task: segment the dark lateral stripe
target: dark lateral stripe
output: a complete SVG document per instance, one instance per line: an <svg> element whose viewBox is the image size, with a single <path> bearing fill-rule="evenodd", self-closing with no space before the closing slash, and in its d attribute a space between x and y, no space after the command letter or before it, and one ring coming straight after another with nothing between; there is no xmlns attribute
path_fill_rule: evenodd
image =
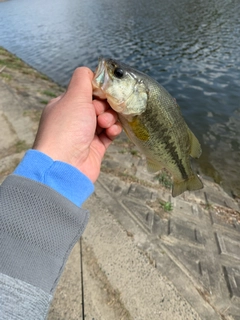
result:
<svg viewBox="0 0 240 320"><path fill-rule="evenodd" d="M188 176L182 162L182 159L179 158L176 148L173 142L170 143L171 137L168 135L166 135L167 129L163 129L162 131L161 129L161 140L164 142L166 151L169 153L176 164L181 174L183 179L186 180L188 179Z"/></svg>

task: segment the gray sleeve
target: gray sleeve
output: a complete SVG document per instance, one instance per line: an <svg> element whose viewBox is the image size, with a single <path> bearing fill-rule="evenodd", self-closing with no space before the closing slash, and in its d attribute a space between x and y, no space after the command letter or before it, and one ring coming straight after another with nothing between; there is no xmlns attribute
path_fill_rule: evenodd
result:
<svg viewBox="0 0 240 320"><path fill-rule="evenodd" d="M0 274L0 319L3 320L34 320L41 320L46 318L47 316L49 305L53 297L42 290L17 279L12 278L2 274Z"/></svg>
<svg viewBox="0 0 240 320"><path fill-rule="evenodd" d="M86 226L88 219L88 212L76 206L67 199L52 189L40 183L15 175L10 175L3 183L0 188L0 274L2 274L0 279L0 308L4 313L4 309L12 311L12 315L8 315L7 319L45 319L46 311L68 256L75 243L78 241ZM15 317L20 307L26 316L20 317ZM38 317L30 316L28 317L35 308L38 316ZM28 314L26 305L30 307ZM3 299L8 304L3 304ZM23 290L19 290L20 286ZM8 307L12 304L12 308ZM43 315L39 318L39 314ZM26 303L23 303L24 298Z"/></svg>

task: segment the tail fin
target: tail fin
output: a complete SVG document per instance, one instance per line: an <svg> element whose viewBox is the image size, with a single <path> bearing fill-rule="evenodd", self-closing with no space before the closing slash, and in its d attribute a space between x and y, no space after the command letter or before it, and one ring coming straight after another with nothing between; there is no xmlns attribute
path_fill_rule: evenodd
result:
<svg viewBox="0 0 240 320"><path fill-rule="evenodd" d="M187 180L179 181L181 182L175 181L173 183L172 196L175 197L183 193L184 191L189 190L189 191L198 190L203 188L203 184L199 177L197 175L193 175Z"/></svg>

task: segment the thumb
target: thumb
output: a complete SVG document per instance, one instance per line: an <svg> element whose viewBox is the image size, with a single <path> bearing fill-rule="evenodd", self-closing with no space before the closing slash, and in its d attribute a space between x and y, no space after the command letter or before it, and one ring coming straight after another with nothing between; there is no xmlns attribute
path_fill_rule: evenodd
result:
<svg viewBox="0 0 240 320"><path fill-rule="evenodd" d="M85 67L78 67L74 72L71 79L66 93L66 97L71 100L69 101L74 101L79 104L80 103L92 103L92 80L94 75L92 71L89 68Z"/></svg>

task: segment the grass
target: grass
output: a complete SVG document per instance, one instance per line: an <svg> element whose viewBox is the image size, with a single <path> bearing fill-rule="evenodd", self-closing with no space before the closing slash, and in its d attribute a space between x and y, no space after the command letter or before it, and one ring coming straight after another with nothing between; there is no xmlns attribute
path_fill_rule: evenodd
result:
<svg viewBox="0 0 240 320"><path fill-rule="evenodd" d="M53 92L48 90L45 90L41 92L43 93L43 94L49 97L50 97L54 98L58 96Z"/></svg>
<svg viewBox="0 0 240 320"><path fill-rule="evenodd" d="M138 151L133 149L133 150L130 151L130 153L134 156L138 155Z"/></svg>
<svg viewBox="0 0 240 320"><path fill-rule="evenodd" d="M41 118L42 110L36 110L32 109L30 110L26 110L23 112L23 116L28 117L35 122L39 122L40 118Z"/></svg>
<svg viewBox="0 0 240 320"><path fill-rule="evenodd" d="M0 55L6 56L10 55L9 54L4 48L0 47Z"/></svg>
<svg viewBox="0 0 240 320"><path fill-rule="evenodd" d="M168 202L159 201L160 205L161 205L165 212L169 212L173 210L173 204L171 202L167 201Z"/></svg>
<svg viewBox="0 0 240 320"><path fill-rule="evenodd" d="M37 72L36 77L44 80L48 80L49 82L49 77L43 74L39 73L38 74Z"/></svg>
<svg viewBox="0 0 240 320"><path fill-rule="evenodd" d="M28 149L29 147L26 142L25 140L20 140L16 142L15 147L16 152L19 153Z"/></svg>
<svg viewBox="0 0 240 320"><path fill-rule="evenodd" d="M2 72L0 74L1 77L8 81L12 80L12 76L6 73Z"/></svg>
<svg viewBox="0 0 240 320"><path fill-rule="evenodd" d="M161 172L155 176L155 179L159 181L158 182L166 188L169 189L171 189L172 185L172 181L170 176L165 172L163 172L165 171Z"/></svg>
<svg viewBox="0 0 240 320"><path fill-rule="evenodd" d="M44 80L49 80L49 78L45 75L38 72L30 67L23 61L19 58L13 54L9 52L2 47L0 47L0 68L1 70L1 66L5 66L8 68L16 70L21 70L21 73L29 75L35 76L35 78L40 78Z"/></svg>
<svg viewBox="0 0 240 320"><path fill-rule="evenodd" d="M127 153L127 150L125 149L121 149L123 150L119 150L118 153L123 154Z"/></svg>
<svg viewBox="0 0 240 320"><path fill-rule="evenodd" d="M35 76L36 75L36 71L34 69L26 68L21 70L22 74L30 75L34 75Z"/></svg>
<svg viewBox="0 0 240 320"><path fill-rule="evenodd" d="M47 105L49 101L44 99L43 99L39 101L41 102L39 103L46 105Z"/></svg>
<svg viewBox="0 0 240 320"><path fill-rule="evenodd" d="M0 65L4 65L9 68L12 69L20 69L25 67L26 66L24 62L18 58L16 57L8 57L5 59L0 59Z"/></svg>
<svg viewBox="0 0 240 320"><path fill-rule="evenodd" d="M203 208L206 210L208 210L208 211L213 209L213 204L212 204L208 202L208 203L203 204Z"/></svg>

